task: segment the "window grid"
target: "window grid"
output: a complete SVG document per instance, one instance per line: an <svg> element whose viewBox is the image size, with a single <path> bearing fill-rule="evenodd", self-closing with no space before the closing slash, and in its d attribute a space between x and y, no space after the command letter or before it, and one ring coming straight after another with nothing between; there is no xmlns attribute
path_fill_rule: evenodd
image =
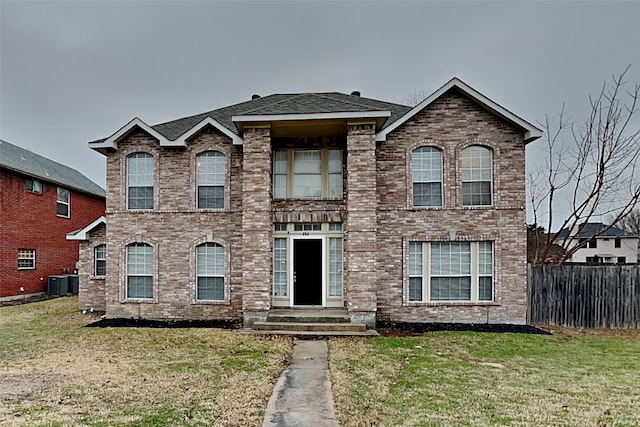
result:
<svg viewBox="0 0 640 427"><path fill-rule="evenodd" d="M70 215L70 191L64 188L58 187L57 190L57 204L56 209L58 217L59 216L68 218Z"/></svg>
<svg viewBox="0 0 640 427"><path fill-rule="evenodd" d="M289 149L285 150L275 150L273 154L272 194L274 198L328 198L339 199L343 197L343 166L342 151L338 149L308 150Z"/></svg>
<svg viewBox="0 0 640 427"><path fill-rule="evenodd" d="M197 156L197 174L196 178L197 184L197 201L198 209L224 209L224 187L226 176L226 160L224 155L219 152L212 151L203 153Z"/></svg>
<svg viewBox="0 0 640 427"><path fill-rule="evenodd" d="M442 151L433 147L421 147L413 151L412 156L413 203L414 206L442 206Z"/></svg>
<svg viewBox="0 0 640 427"><path fill-rule="evenodd" d="M36 253L35 249L18 249L18 269L35 269L35 259Z"/></svg>
<svg viewBox="0 0 640 427"><path fill-rule="evenodd" d="M464 206L478 206L491 205L492 201L492 193L491 189L492 175L492 155L491 150L480 146L471 146L461 151L461 158L462 166L461 170L463 203Z"/></svg>
<svg viewBox="0 0 640 427"><path fill-rule="evenodd" d="M274 241L273 271L274 269L274 296L288 296L287 287L287 238L276 238Z"/></svg>
<svg viewBox="0 0 640 427"><path fill-rule="evenodd" d="M342 296L343 282L342 264L343 256L343 242L342 238L329 238L329 296Z"/></svg>
<svg viewBox="0 0 640 427"><path fill-rule="evenodd" d="M409 281L408 298L409 302L431 301L435 302L450 301L493 301L493 241L481 241L479 242L409 242L409 254L408 273ZM425 278L427 279L427 289L424 288Z"/></svg>
<svg viewBox="0 0 640 427"><path fill-rule="evenodd" d="M135 153L127 157L127 177L128 199L128 209L134 210L139 209L153 209L154 205L153 197L154 175L154 161L153 156L147 153Z"/></svg>
<svg viewBox="0 0 640 427"><path fill-rule="evenodd" d="M94 276L106 276L106 245L102 244L98 245L94 248L94 258L95 262L94 267Z"/></svg>
<svg viewBox="0 0 640 427"><path fill-rule="evenodd" d="M150 245L142 243L135 243L127 246L126 250L127 280L127 298L134 298L149 299L153 298L153 249Z"/></svg>
<svg viewBox="0 0 640 427"><path fill-rule="evenodd" d="M294 224L294 231L321 231L321 224L313 223L314 224L309 223L306 223L302 224Z"/></svg>
<svg viewBox="0 0 640 427"><path fill-rule="evenodd" d="M221 245L213 243L206 243L196 247L196 261L197 291L196 300L213 300L220 301L224 300L225 251Z"/></svg>

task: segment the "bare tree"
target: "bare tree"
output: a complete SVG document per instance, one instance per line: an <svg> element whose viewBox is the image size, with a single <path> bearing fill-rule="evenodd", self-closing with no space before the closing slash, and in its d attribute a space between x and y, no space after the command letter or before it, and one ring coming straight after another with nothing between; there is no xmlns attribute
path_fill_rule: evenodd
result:
<svg viewBox="0 0 640 427"><path fill-rule="evenodd" d="M611 83L604 83L599 95L590 98L590 114L581 126L573 124L563 107L555 119L547 117L543 125L545 165L529 174L529 201L535 224L543 225L546 230L559 230L555 232L536 233L534 263L562 263L571 257L583 245L578 238L586 224L601 216L608 216L611 220L609 225L601 228L595 236L606 233L611 226L629 215L640 200L640 124L638 118L640 95L640 83L627 91L624 79L629 67L619 77L613 76ZM558 224L554 223L561 211L564 218ZM560 233L561 229L569 232Z"/></svg>
<svg viewBox="0 0 640 427"><path fill-rule="evenodd" d="M634 210L624 217L620 219L616 222L614 218L610 218L608 222L614 223L618 227L627 231L635 234L640 236L640 210Z"/></svg>
<svg viewBox="0 0 640 427"><path fill-rule="evenodd" d="M430 95L434 91L419 90L416 88L414 88L413 91L400 101L400 104L409 106L414 107L419 104Z"/></svg>

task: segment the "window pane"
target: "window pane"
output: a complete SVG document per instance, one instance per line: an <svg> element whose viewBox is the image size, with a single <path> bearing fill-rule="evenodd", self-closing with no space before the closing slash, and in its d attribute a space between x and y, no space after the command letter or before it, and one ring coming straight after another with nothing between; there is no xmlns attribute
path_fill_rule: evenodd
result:
<svg viewBox="0 0 640 427"><path fill-rule="evenodd" d="M468 206L474 206L491 205L492 158L492 152L488 148L477 146L472 146L463 150L461 154L461 161L462 167L461 172L463 196L463 205Z"/></svg>
<svg viewBox="0 0 640 427"><path fill-rule="evenodd" d="M198 186L198 209L224 209L224 186Z"/></svg>
<svg viewBox="0 0 640 427"><path fill-rule="evenodd" d="M431 277L431 300L436 301L467 301L471 300L471 277Z"/></svg>
<svg viewBox="0 0 640 427"><path fill-rule="evenodd" d="M148 276L128 276L127 281L127 298L153 298L153 294L152 277Z"/></svg>
<svg viewBox="0 0 640 427"><path fill-rule="evenodd" d="M342 165L342 150L329 150L328 155L328 173L342 173L343 166Z"/></svg>
<svg viewBox="0 0 640 427"><path fill-rule="evenodd" d="M57 215L65 217L69 217L69 205L64 203L58 202L56 206L57 206L56 209Z"/></svg>
<svg viewBox="0 0 640 427"><path fill-rule="evenodd" d="M442 192L441 183L413 183L413 202L414 206L442 206Z"/></svg>
<svg viewBox="0 0 640 427"><path fill-rule="evenodd" d="M273 190L273 198L286 198L287 194L287 189L286 187L287 183L286 179L286 175L274 175Z"/></svg>
<svg viewBox="0 0 640 427"><path fill-rule="evenodd" d="M197 300L224 300L224 277L198 277L197 282Z"/></svg>
<svg viewBox="0 0 640 427"><path fill-rule="evenodd" d="M153 187L154 163L153 156L146 153L136 153L128 156L127 175L128 179L127 181L129 186Z"/></svg>
<svg viewBox="0 0 640 427"><path fill-rule="evenodd" d="M57 200L61 202L68 203L70 198L70 194L69 190L62 188L57 188Z"/></svg>
<svg viewBox="0 0 640 427"><path fill-rule="evenodd" d="M422 277L410 277L409 282L409 301L422 301Z"/></svg>
<svg viewBox="0 0 640 427"><path fill-rule="evenodd" d="M273 259L274 267L273 265L274 273L274 296L287 296L287 238L276 238L274 241L274 254Z"/></svg>
<svg viewBox="0 0 640 427"><path fill-rule="evenodd" d="M294 162L293 169L294 173L293 190L293 197L322 197L321 153L319 150L306 150L302 151L294 151Z"/></svg>
<svg viewBox="0 0 640 427"><path fill-rule="evenodd" d="M329 238L329 296L341 296L342 292L343 276L342 277L343 249L343 242L342 238Z"/></svg>
<svg viewBox="0 0 640 427"><path fill-rule="evenodd" d="M94 250L95 265L94 276L106 276L106 245L97 245Z"/></svg>
<svg viewBox="0 0 640 427"><path fill-rule="evenodd" d="M431 268L431 274L436 276L439 275L462 275L471 273L471 247L470 242L433 242L431 245L431 256L430 260Z"/></svg>
<svg viewBox="0 0 640 427"><path fill-rule="evenodd" d="M343 198L343 179L341 173L333 173L328 176L329 183L328 181L329 187L329 193L328 198Z"/></svg>
<svg viewBox="0 0 640 427"><path fill-rule="evenodd" d="M321 176L319 173L316 175L304 175L296 174L294 178L293 197L322 197Z"/></svg>
<svg viewBox="0 0 640 427"><path fill-rule="evenodd" d="M490 182L463 182L463 205L468 206L474 206L491 205L491 187Z"/></svg>
<svg viewBox="0 0 640 427"><path fill-rule="evenodd" d="M147 275L151 276L153 273L153 249L150 245L142 244L134 244L127 246L127 275Z"/></svg>
<svg viewBox="0 0 640 427"><path fill-rule="evenodd" d="M208 243L197 247L196 250L197 260L196 258L197 274L199 276L224 276L225 271L224 267L225 261L224 252L224 248L220 245Z"/></svg>
<svg viewBox="0 0 640 427"><path fill-rule="evenodd" d="M207 152L200 154L197 158L197 183L200 187L202 185L213 186L224 186L225 181L226 169L225 157L222 153L216 152Z"/></svg>
<svg viewBox="0 0 640 427"><path fill-rule="evenodd" d="M153 187L129 187L129 209L153 209Z"/></svg>
<svg viewBox="0 0 640 427"><path fill-rule="evenodd" d="M342 223L330 223L329 226L329 230L332 231L342 231L343 228Z"/></svg>
<svg viewBox="0 0 640 427"><path fill-rule="evenodd" d="M492 301L492 277L480 277L479 280L478 299L481 301Z"/></svg>
<svg viewBox="0 0 640 427"><path fill-rule="evenodd" d="M409 275L413 276L414 275L422 276L423 272L423 261L422 242L409 242Z"/></svg>
<svg viewBox="0 0 640 427"><path fill-rule="evenodd" d="M299 151L294 151L294 173L297 174L299 173L304 174L321 174L321 152L318 150L301 150Z"/></svg>

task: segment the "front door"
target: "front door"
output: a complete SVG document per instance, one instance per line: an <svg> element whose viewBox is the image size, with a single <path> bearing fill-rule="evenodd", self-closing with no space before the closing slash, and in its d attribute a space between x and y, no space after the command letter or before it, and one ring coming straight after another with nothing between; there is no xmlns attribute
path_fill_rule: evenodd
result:
<svg viewBox="0 0 640 427"><path fill-rule="evenodd" d="M294 305L322 305L322 239L293 239L293 299Z"/></svg>

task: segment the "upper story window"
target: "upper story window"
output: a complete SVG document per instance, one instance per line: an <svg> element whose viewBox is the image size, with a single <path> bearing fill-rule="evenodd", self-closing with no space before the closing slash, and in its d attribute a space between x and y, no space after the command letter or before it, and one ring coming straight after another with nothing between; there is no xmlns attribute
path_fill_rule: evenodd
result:
<svg viewBox="0 0 640 427"><path fill-rule="evenodd" d="M463 206L483 206L492 204L492 153L490 149L479 146L471 146L461 151L462 169L461 167Z"/></svg>
<svg viewBox="0 0 640 427"><path fill-rule="evenodd" d="M35 269L35 259L36 253L35 249L19 249L18 252L18 269Z"/></svg>
<svg viewBox="0 0 640 427"><path fill-rule="evenodd" d="M427 146L418 148L412 152L413 206L442 206L442 151L436 148Z"/></svg>
<svg viewBox="0 0 640 427"><path fill-rule="evenodd" d="M154 177L154 160L153 156L147 153L135 153L127 157L127 193L128 209L153 209L154 201L153 193Z"/></svg>
<svg viewBox="0 0 640 427"><path fill-rule="evenodd" d="M42 184L39 180L33 179L26 179L26 190L33 192L33 193L42 194Z"/></svg>
<svg viewBox="0 0 640 427"><path fill-rule="evenodd" d="M126 246L126 298L138 298L149 299L153 298L153 247L144 243L134 243Z"/></svg>
<svg viewBox="0 0 640 427"><path fill-rule="evenodd" d="M197 205L198 209L224 209L224 185L226 177L226 165L225 156L219 152L212 151L203 153L197 156Z"/></svg>
<svg viewBox="0 0 640 427"><path fill-rule="evenodd" d="M64 188L58 187L57 190L57 216L69 218L70 216L70 191Z"/></svg>
<svg viewBox="0 0 640 427"><path fill-rule="evenodd" d="M106 244L101 244L94 247L94 275L99 277L106 276Z"/></svg>
<svg viewBox="0 0 640 427"><path fill-rule="evenodd" d="M341 199L343 195L343 178L342 151L338 149L327 149L323 150L275 150L273 157L273 198L324 198Z"/></svg>
<svg viewBox="0 0 640 427"><path fill-rule="evenodd" d="M224 300L225 292L224 293L225 259L224 247L218 244L212 243L207 243L197 246L196 250L197 300L209 300L220 301Z"/></svg>
<svg viewBox="0 0 640 427"><path fill-rule="evenodd" d="M615 238L614 243L614 247L617 248L621 248L621 238Z"/></svg>

